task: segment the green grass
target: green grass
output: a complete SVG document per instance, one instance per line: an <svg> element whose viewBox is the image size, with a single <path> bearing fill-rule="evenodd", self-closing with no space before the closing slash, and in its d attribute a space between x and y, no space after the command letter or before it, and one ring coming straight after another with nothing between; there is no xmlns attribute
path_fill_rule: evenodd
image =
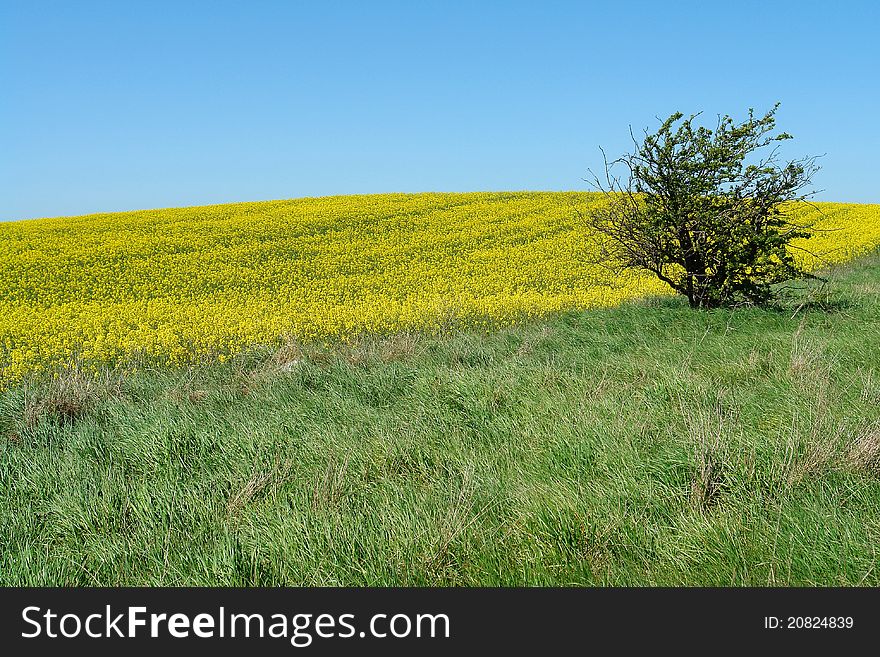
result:
<svg viewBox="0 0 880 657"><path fill-rule="evenodd" d="M694 312L676 299L646 301L604 311L569 313L486 334L467 330L375 337L332 348L290 345L276 354L254 353L223 364L90 378L75 372L53 381L33 381L0 394L0 584L50 585L880 585L880 334L880 255L832 272L829 287L799 294L782 309Z"/></svg>

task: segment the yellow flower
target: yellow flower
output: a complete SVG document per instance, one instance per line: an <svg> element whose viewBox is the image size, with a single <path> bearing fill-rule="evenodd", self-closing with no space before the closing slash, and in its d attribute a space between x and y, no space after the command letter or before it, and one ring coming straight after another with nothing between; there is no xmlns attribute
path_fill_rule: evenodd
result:
<svg viewBox="0 0 880 657"><path fill-rule="evenodd" d="M589 233L578 216L591 204L604 202L594 194L524 192L347 196L161 210L0 223L0 383L14 381L31 372L56 370L78 361L93 367L128 362L183 364L208 355L220 360L255 345L272 345L289 336L330 343L361 332L437 328L453 321L486 328L565 309L609 306L634 297L671 292L651 276L631 273L615 278L588 260L600 237ZM795 253L811 269L842 261L880 245L880 205L822 204L789 207L797 221L814 221L819 230L813 239L797 243Z"/></svg>

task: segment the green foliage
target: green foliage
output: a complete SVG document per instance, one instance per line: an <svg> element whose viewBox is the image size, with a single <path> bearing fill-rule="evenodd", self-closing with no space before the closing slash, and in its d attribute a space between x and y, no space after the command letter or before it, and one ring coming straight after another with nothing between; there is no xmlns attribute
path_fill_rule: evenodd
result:
<svg viewBox="0 0 880 657"><path fill-rule="evenodd" d="M715 130L693 124L698 115L672 114L654 134L647 134L634 152L606 165L605 183L596 179L597 186L608 195L608 203L590 211L590 224L609 239L601 256L624 267L650 271L686 297L692 307L713 307L743 303L763 304L773 299L774 284L809 276L794 256L791 240L811 237L810 227L792 222L785 212L787 203L808 198L802 193L816 169L813 157L780 165L774 143L792 138L787 133L773 134L777 106L758 119L750 109L748 120L738 124L729 116L720 117ZM614 165L623 165L627 173L626 181L612 175ZM768 155L758 158L757 152L772 146Z"/></svg>

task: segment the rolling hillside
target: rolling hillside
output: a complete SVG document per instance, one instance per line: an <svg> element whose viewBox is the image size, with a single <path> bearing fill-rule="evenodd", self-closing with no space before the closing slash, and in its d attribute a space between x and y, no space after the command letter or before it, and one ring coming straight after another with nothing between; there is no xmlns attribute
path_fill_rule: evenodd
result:
<svg viewBox="0 0 880 657"><path fill-rule="evenodd" d="M255 345L276 345L289 338L323 341L364 333L436 328L446 324L494 326L562 310L612 306L628 299L669 293L657 280L634 275L616 277L590 261L598 238L586 232L579 215L601 198L589 193L514 193L431 194L350 196L158 210L0 224L0 380L15 381L31 372L53 370L77 362L89 367L127 363L191 363L203 358L223 359ZM799 219L816 223L821 230L807 245L816 256L810 264L816 268L848 259L880 244L880 205L821 204L792 209Z"/></svg>
<svg viewBox="0 0 880 657"><path fill-rule="evenodd" d="M586 264L593 238L579 227L577 211L598 199L582 194L502 193L341 197L0 223L0 354L0 585L754 585L879 585L880 497L880 261L880 207L831 204L794 209L814 217L823 229L810 246L826 280L793 284L776 307L693 311L654 282L638 277L615 279Z"/></svg>

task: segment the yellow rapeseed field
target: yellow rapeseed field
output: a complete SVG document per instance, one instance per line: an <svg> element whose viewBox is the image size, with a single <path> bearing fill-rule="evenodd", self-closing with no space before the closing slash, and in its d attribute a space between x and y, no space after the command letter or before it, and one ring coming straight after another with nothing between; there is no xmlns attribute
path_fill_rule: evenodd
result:
<svg viewBox="0 0 880 657"><path fill-rule="evenodd" d="M595 236L586 233L578 214L600 198L592 193L526 193L404 194L329 197L133 212L0 223L0 382L15 380L30 372L53 369L75 361L92 366L129 362L184 363L204 356L222 358L253 345L271 344L286 337L329 340L362 332L434 327L450 321L503 323L562 309L606 306L643 295L670 293L664 285L646 276L631 275L618 279L588 261ZM842 261L880 244L880 205L821 204L796 208L800 216L814 215L823 230L809 244L811 250L828 262Z"/></svg>

